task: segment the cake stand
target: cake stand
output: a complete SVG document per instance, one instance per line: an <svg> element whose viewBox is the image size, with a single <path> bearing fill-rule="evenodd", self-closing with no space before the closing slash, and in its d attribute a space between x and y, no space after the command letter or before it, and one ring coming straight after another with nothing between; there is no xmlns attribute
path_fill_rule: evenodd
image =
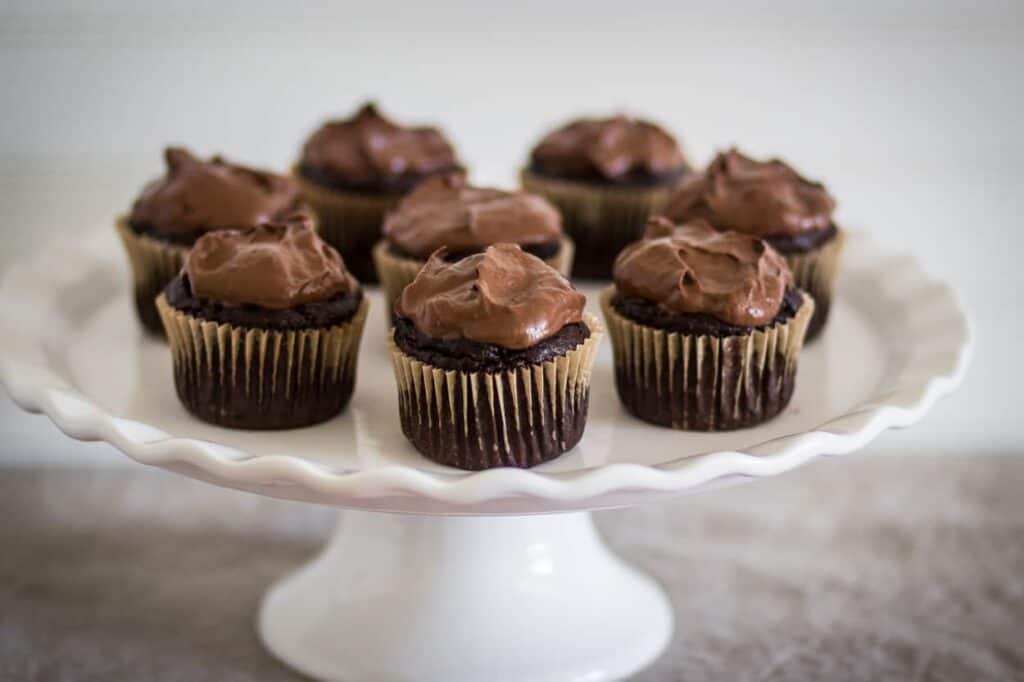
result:
<svg viewBox="0 0 1024 682"><path fill-rule="evenodd" d="M268 648L288 665L322 680L595 681L625 677L653 660L670 640L673 613L663 591L650 579L611 554L596 533L588 511L649 501L784 472L823 454L839 455L860 448L886 428L911 425L960 382L969 360L970 326L957 297L947 286L925 275L912 258L879 250L863 234L851 234L828 330L802 354L795 397L783 415L758 428L715 434L676 432L646 425L624 414L614 394L610 347L606 339L593 371L590 420L583 440L573 451L536 469L463 472L435 465L420 457L401 436L380 295L373 291L354 400L343 416L317 427L273 433L226 430L195 421L173 395L170 356L164 343L144 336L133 318L126 267L111 228L68 245L45 248L39 259L10 271L0 286L0 379L21 408L46 414L73 439L106 441L136 460L228 488L347 509L320 557L270 588L259 615L259 631ZM594 309L597 290L586 290Z"/></svg>

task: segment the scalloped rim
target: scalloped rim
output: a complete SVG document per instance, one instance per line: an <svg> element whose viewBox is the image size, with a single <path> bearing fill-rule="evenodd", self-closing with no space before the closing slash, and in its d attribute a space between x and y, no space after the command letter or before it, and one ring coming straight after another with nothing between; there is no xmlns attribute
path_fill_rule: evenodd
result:
<svg viewBox="0 0 1024 682"><path fill-rule="evenodd" d="M542 472L514 469L496 469L479 472L439 473L399 465L368 470L338 470L291 455L253 456L230 447L196 439L175 437L149 426L108 414L68 384L39 349L46 342L41 334L21 333L22 344L9 343L8 334L0 335L0 382L23 410L46 414L61 431L78 440L107 442L141 463L167 468L216 483L281 497L304 499L337 506L376 508L378 498L427 497L445 512L488 512L481 505L511 498L533 498L539 502L537 511L605 506L600 498L613 495L632 497L648 493L684 492L728 477L763 477L782 473L822 454L843 454L863 447L885 429L906 427L922 418L939 398L952 392L966 373L972 349L972 326L954 290L924 273L913 257L880 252L862 232L851 232L846 254L858 256L860 276L898 278L901 291L924 291L943 315L944 332L939 339L912 345L896 379L882 383L874 397L811 431L768 440L743 451L720 451L690 456L655 466L621 463L570 472ZM18 282L35 280L34 272L53 272L52 265L94 264L105 255L84 242L49 250L45 255L8 272L0 285L0 323L19 322L18 310L26 288ZM915 301L894 296L893 300L908 305ZM392 504L396 510L405 510L409 504Z"/></svg>

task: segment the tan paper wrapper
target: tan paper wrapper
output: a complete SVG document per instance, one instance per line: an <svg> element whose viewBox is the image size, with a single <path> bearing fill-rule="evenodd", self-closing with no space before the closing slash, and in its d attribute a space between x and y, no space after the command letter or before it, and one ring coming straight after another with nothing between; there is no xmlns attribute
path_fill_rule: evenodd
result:
<svg viewBox="0 0 1024 682"><path fill-rule="evenodd" d="M399 194L372 194L338 190L321 186L306 179L294 168L293 175L298 183L303 197L317 214L321 236L341 254L349 270L362 282L377 282L370 251L381 237L381 226L386 213L394 207L403 196Z"/></svg>
<svg viewBox="0 0 1024 682"><path fill-rule="evenodd" d="M320 422L340 412L350 399L355 383L359 345L369 305L365 297L351 320L333 327L298 330L271 330L239 327L198 318L173 308L162 293L156 302L171 348L176 388L185 407L202 419L228 427L258 429L290 428Z"/></svg>
<svg viewBox="0 0 1024 682"><path fill-rule="evenodd" d="M820 335L828 318L840 256L845 244L846 236L844 231L839 229L835 237L819 248L805 253L789 254L785 257L794 277L795 286L811 294L814 299L816 306L814 314L809 324L806 341L811 341Z"/></svg>
<svg viewBox="0 0 1024 682"><path fill-rule="evenodd" d="M385 293L389 311L404 288L411 283L426 261L397 256L390 252L386 241L381 239L373 249L373 259L381 286ZM574 254L574 243L567 237L562 237L561 246L556 254L544 261L549 265L565 276L569 278ZM390 323L390 313L385 319Z"/></svg>
<svg viewBox="0 0 1024 682"><path fill-rule="evenodd" d="M164 336L164 329L155 305L155 299L172 279L180 272L188 252L188 247L163 242L138 233L131 229L126 216L117 218L115 226L126 251L132 273L135 301L139 318L146 329L155 334Z"/></svg>
<svg viewBox="0 0 1024 682"><path fill-rule="evenodd" d="M496 373L443 370L407 355L394 343L393 334L389 335L389 343L399 394L399 407L403 431L417 449L429 458L446 465L475 470L503 466L530 467L553 458L573 447L582 435L588 407L591 369L604 329L595 317L585 314L584 321L592 333L584 343L560 357L542 364Z"/></svg>
<svg viewBox="0 0 1024 682"><path fill-rule="evenodd" d="M641 237L648 217L662 209L673 194L676 184L646 188L604 187L543 177L524 169L520 176L523 189L545 197L557 207L562 215L564 228L576 244L577 251L573 274L580 277L609 278L614 257L628 244Z"/></svg>
<svg viewBox="0 0 1024 682"><path fill-rule="evenodd" d="M707 431L726 430L751 426L773 417L785 407L791 397L799 353L815 306L812 298L804 293L804 301L796 315L784 323L748 334L721 338L671 333L634 322L618 313L610 302L616 290L613 284L602 292L600 301L613 347L617 387L621 401L631 413L646 421L678 429Z"/></svg>

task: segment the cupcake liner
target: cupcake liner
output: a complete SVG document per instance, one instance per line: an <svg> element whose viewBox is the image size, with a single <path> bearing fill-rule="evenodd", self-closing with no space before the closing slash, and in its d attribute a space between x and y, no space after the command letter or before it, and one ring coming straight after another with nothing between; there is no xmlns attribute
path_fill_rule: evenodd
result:
<svg viewBox="0 0 1024 682"><path fill-rule="evenodd" d="M386 213L394 207L403 196L399 194L374 194L340 190L321 186L306 179L294 168L293 173L304 199L316 213L320 227L320 235L342 255L348 269L363 283L376 283L377 279L370 252L381 236L381 226Z"/></svg>
<svg viewBox="0 0 1024 682"><path fill-rule="evenodd" d="M808 342L818 337L828 319L840 255L845 244L845 232L840 228L834 238L817 248L805 253L786 254L785 257L794 277L795 286L809 293L815 302L815 310L808 327L806 338Z"/></svg>
<svg viewBox="0 0 1024 682"><path fill-rule="evenodd" d="M181 270L188 252L187 247L169 243L138 233L131 228L126 217L119 217L116 222L116 229L124 246L132 272L135 303L139 319L145 328L153 334L164 336L164 329L155 305L155 300L165 287Z"/></svg>
<svg viewBox="0 0 1024 682"><path fill-rule="evenodd" d="M364 298L354 316L348 321L332 327L297 330L274 330L240 327L197 318L170 306L162 293L155 302L171 345L175 384L180 401L193 414L203 420L226 427L252 429L277 429L292 428L321 422L339 413L349 401L355 385L359 344L367 313L368 301Z"/></svg>
<svg viewBox="0 0 1024 682"><path fill-rule="evenodd" d="M747 334L720 338L673 333L637 323L620 314L610 302L615 292L614 284L603 291L600 300L613 348L616 384L620 399L630 413L647 422L678 429L705 431L731 430L755 425L776 416L788 403L793 393L798 356L816 303L804 292L802 305L795 315L785 322Z"/></svg>
<svg viewBox="0 0 1024 682"><path fill-rule="evenodd" d="M524 170L520 177L523 190L543 196L552 202L562 214L564 228L576 244L576 256L572 273L576 277L609 279L615 258L625 246L641 237L648 217L663 208L673 193L676 183L650 187L611 187L550 178Z"/></svg>
<svg viewBox="0 0 1024 682"><path fill-rule="evenodd" d="M495 373L444 370L423 362L403 352L389 335L389 343L399 394L399 410L403 433L422 454L438 463L470 470L508 466L526 468L554 458L575 446L584 431L589 402L591 368L603 331L599 321L588 313L583 320L592 333L584 342L564 355L544 363Z"/></svg>
<svg viewBox="0 0 1024 682"><path fill-rule="evenodd" d="M385 294L389 312L404 288L413 281L426 260L398 256L390 252L386 240L380 240L373 249L373 260L381 286ZM572 265L575 247L573 241L564 235L560 241L560 249L551 257L543 261L568 278ZM390 325L390 314L385 317Z"/></svg>

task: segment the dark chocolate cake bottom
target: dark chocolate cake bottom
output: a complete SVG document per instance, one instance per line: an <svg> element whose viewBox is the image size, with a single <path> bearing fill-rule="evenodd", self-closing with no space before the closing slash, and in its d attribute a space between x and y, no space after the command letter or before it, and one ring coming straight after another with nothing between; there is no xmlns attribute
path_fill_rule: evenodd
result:
<svg viewBox="0 0 1024 682"><path fill-rule="evenodd" d="M166 296L161 296L157 302L171 346L175 387L180 400L187 410L204 421L231 428L264 430L294 428L319 423L339 414L349 402L355 386L358 348L367 308L367 301L362 298L350 319L331 327L296 329L275 329L245 328L203 319L169 305Z"/></svg>
<svg viewBox="0 0 1024 682"><path fill-rule="evenodd" d="M802 300L793 312L782 311L771 325L747 329L741 334L716 335L705 328L707 321L695 316L693 322L700 331L693 334L658 328L629 318L618 308L614 287L608 287L601 300L613 345L616 388L623 406L634 416L649 423L678 429L700 431L725 431L754 426L775 417L788 405L794 391L798 356L814 306L813 301L797 292ZM672 319L672 325L677 328L684 323L681 319Z"/></svg>
<svg viewBox="0 0 1024 682"><path fill-rule="evenodd" d="M530 381L524 371L506 375L464 374L452 383L438 381L441 391L433 412L424 415L426 396L423 389L399 392L399 411L403 433L419 452L435 462L467 470L480 470L497 467L528 468L553 459L574 447L579 441L584 431L589 404L589 388L565 400L546 394L547 390Z"/></svg>
<svg viewBox="0 0 1024 682"><path fill-rule="evenodd" d="M751 427L777 416L789 404L795 385L795 367L788 369L785 355L774 354L763 371L758 374L753 385L743 379L738 369L740 363L735 352L726 351L717 359L709 353L698 359L694 350L685 360L697 375L688 379L680 372L671 376L667 374L652 382L638 383L632 374L616 367L616 385L621 402L633 416L655 425L695 431L723 431Z"/></svg>
<svg viewBox="0 0 1024 682"><path fill-rule="evenodd" d="M423 340L410 336L416 331L400 319L392 340L392 353L399 390L399 412L403 433L420 453L436 462L466 470L479 470L496 467L530 467L555 458L575 446L584 432L589 404L589 371L599 336L592 325L571 325L535 347L507 355L489 353L480 348L447 348L451 363L439 362L441 346L423 347ZM449 370L437 365L448 364Z"/></svg>

